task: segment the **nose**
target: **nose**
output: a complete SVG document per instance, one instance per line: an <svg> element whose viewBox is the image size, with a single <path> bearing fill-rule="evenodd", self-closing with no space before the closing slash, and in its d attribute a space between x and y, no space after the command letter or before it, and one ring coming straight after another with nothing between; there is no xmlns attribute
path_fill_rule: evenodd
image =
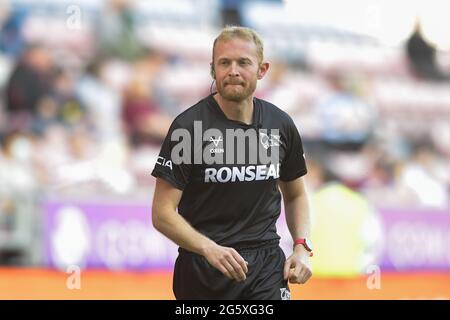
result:
<svg viewBox="0 0 450 320"><path fill-rule="evenodd" d="M230 76L234 77L239 76L238 67L237 62L233 61L230 66L229 72L229 76Z"/></svg>

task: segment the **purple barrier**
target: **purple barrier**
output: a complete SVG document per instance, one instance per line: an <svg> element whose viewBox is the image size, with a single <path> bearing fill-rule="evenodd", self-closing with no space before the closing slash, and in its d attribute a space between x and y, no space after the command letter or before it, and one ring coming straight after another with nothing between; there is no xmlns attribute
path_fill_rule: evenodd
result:
<svg viewBox="0 0 450 320"><path fill-rule="evenodd" d="M177 246L164 238L161 234L154 229L151 223L151 205L104 204L57 202L52 202L44 205L45 218L44 231L45 259L48 266L65 269L68 265L77 265L81 267L117 269L130 269L171 268L177 256Z"/></svg>
<svg viewBox="0 0 450 320"><path fill-rule="evenodd" d="M384 230L384 248L380 263L380 267L384 269L401 271L426 270L450 270L450 212L446 211L428 210L393 210L383 209L379 211L383 224Z"/></svg>
<svg viewBox="0 0 450 320"><path fill-rule="evenodd" d="M45 261L49 267L65 268L69 265L92 268L125 269L142 270L160 268L172 268L177 255L177 246L162 235L151 226L151 204L124 204L118 203L100 204L64 201L66 202L48 202L43 206L45 216L44 229ZM388 210L378 210L383 227L383 238L382 251L379 261L373 262L385 270L407 271L412 270L450 270L450 212L440 212L433 210L424 211ZM276 226L281 237L280 245L288 256L292 251L290 235L282 214Z"/></svg>

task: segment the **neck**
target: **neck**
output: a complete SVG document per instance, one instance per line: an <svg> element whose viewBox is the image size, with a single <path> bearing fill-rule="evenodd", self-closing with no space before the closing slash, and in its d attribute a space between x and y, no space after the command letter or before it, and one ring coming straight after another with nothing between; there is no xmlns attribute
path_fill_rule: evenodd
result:
<svg viewBox="0 0 450 320"><path fill-rule="evenodd" d="M213 96L216 101L228 119L242 122L248 124L252 124L253 112L253 96L250 96L244 100L237 102L224 99L219 93Z"/></svg>

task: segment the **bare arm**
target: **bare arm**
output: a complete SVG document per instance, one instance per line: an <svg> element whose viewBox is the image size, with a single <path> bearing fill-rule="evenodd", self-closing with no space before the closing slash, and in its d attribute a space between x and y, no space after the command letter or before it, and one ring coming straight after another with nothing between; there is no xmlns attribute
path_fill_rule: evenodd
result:
<svg viewBox="0 0 450 320"><path fill-rule="evenodd" d="M310 212L308 198L306 193L304 181L302 177L300 177L292 181L286 182L280 181L279 185L283 195L285 209L286 221L290 232L293 239L304 238L310 238ZM312 275L311 268L309 262L309 252L301 245L295 246L293 254L286 260L284 274L285 279L289 278L290 283L305 283Z"/></svg>
<svg viewBox="0 0 450 320"><path fill-rule="evenodd" d="M176 210L182 195L182 191L174 187L163 179L158 178L156 184L152 208L152 221L153 225L156 229L181 247L187 250L203 256L208 260L208 262L219 270L229 278L239 281L245 280L245 275L248 271L246 262L234 249L218 245L212 240L195 230Z"/></svg>

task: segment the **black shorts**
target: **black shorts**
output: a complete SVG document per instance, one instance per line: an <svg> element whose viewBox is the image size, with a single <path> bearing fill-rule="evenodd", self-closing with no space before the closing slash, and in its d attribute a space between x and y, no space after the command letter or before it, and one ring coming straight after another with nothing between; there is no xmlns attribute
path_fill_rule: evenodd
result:
<svg viewBox="0 0 450 320"><path fill-rule="evenodd" d="M220 299L227 300L290 300L290 291L288 286L288 282L283 279L283 271L286 258L284 253L277 243L276 244L254 249L236 249L239 253L248 263L248 271L246 280L241 282L229 279L218 270L208 263L205 257L181 249L178 257L175 263L175 267L173 281L173 289L176 299L181 300L188 300L186 299L199 300L209 299L216 300Z"/></svg>

